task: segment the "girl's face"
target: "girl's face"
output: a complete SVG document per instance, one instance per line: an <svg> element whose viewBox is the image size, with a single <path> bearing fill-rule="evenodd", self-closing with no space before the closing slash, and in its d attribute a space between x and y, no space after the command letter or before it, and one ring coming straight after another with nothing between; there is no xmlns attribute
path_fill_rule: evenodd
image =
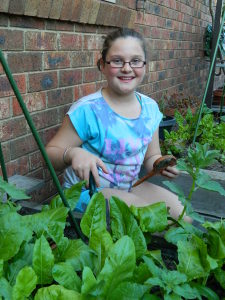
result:
<svg viewBox="0 0 225 300"><path fill-rule="evenodd" d="M129 64L127 63L121 68L112 68L110 64L103 63L102 67L102 71L108 83L108 89L112 92L119 95L126 95L134 92L143 79L145 74L145 65L141 68L131 68ZM117 38L112 44L107 53L106 58L106 62L114 60L120 60L125 62L128 62L139 59L137 60L145 61L145 55L140 42L139 39L131 37L127 37L125 38Z"/></svg>

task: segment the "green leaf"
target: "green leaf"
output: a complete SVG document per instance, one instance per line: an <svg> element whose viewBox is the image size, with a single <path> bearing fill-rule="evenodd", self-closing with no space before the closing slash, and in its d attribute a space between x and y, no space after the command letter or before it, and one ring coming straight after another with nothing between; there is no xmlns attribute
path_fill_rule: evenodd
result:
<svg viewBox="0 0 225 300"><path fill-rule="evenodd" d="M178 270L182 273L186 274L189 280L190 280L202 277L204 278L207 277L210 269L210 267L209 263L207 259L207 247L205 243L201 239L194 235L193 235L191 239L188 241L178 241L177 245L178 249L178 259L179 261Z"/></svg>
<svg viewBox="0 0 225 300"><path fill-rule="evenodd" d="M88 294L93 288L97 286L97 281L92 271L89 267L84 267L82 274L82 285L81 290L82 294Z"/></svg>
<svg viewBox="0 0 225 300"><path fill-rule="evenodd" d="M7 280L3 277L1 278L0 279L0 297L2 296L4 300L11 300L12 298L12 288Z"/></svg>
<svg viewBox="0 0 225 300"><path fill-rule="evenodd" d="M197 291L198 289L198 291L200 295L205 297L209 300L220 300L218 296L214 291L207 287L203 285L193 282L191 282L191 286L195 288Z"/></svg>
<svg viewBox="0 0 225 300"><path fill-rule="evenodd" d="M51 285L51 286L38 289L38 290L34 298L34 300L70 300L68 299L75 300L83 300L82 296L77 292L72 290L65 289L64 287L57 285Z"/></svg>
<svg viewBox="0 0 225 300"><path fill-rule="evenodd" d="M16 284L13 287L13 299L16 300L20 300L26 297L30 296L30 295L35 288L37 283L37 277L34 271L31 267L30 267L27 266L20 270L20 271L17 276L16 280Z"/></svg>
<svg viewBox="0 0 225 300"><path fill-rule="evenodd" d="M97 268L100 272L100 270L104 264L106 256L108 255L108 251L111 247L113 243L111 236L107 230L106 217L106 201L102 193L98 193L93 196L89 204L81 221L81 226L82 230L89 238L89 246L97 253L98 257L98 261L99 263Z"/></svg>
<svg viewBox="0 0 225 300"><path fill-rule="evenodd" d="M147 294L143 296L142 300L160 300L162 299L158 297L155 295L151 294Z"/></svg>
<svg viewBox="0 0 225 300"><path fill-rule="evenodd" d="M221 269L223 268L219 268L215 270L214 273L216 279L224 290L225 290L225 271L223 270Z"/></svg>
<svg viewBox="0 0 225 300"><path fill-rule="evenodd" d="M154 262L152 258L145 256L143 256L143 260L144 260L149 270L154 277L159 277L157 278L161 277L161 273L162 269L157 266Z"/></svg>
<svg viewBox="0 0 225 300"><path fill-rule="evenodd" d="M82 218L80 225L83 233L89 238L91 233L92 228L93 218L95 219L95 223L97 223L99 227L99 231L104 231L106 228L106 212L105 199L102 193L95 193L91 199L85 212ZM101 213L98 219L97 218L97 214L96 210Z"/></svg>
<svg viewBox="0 0 225 300"><path fill-rule="evenodd" d="M133 300L142 299L143 296L149 288L146 286L139 284L131 282L121 282L112 292L110 296L107 298L110 300L119 300L117 299L124 300Z"/></svg>
<svg viewBox="0 0 225 300"><path fill-rule="evenodd" d="M53 279L52 274L52 270L54 263L54 256L53 256L51 248L48 243L45 237L42 234L41 238L37 239L34 246L33 255L33 268L38 277L38 283L41 284L49 284L51 283Z"/></svg>
<svg viewBox="0 0 225 300"><path fill-rule="evenodd" d="M212 180L211 179L206 173L202 172L200 172L198 178L197 176L196 184L201 188L212 191L218 192L220 195L225 196L225 190L220 183Z"/></svg>
<svg viewBox="0 0 225 300"><path fill-rule="evenodd" d="M180 186L179 187L176 183L169 181L163 181L163 184L167 186L172 192L176 194L180 197L185 198L184 192L183 191Z"/></svg>
<svg viewBox="0 0 225 300"><path fill-rule="evenodd" d="M170 294L166 294L164 297L164 300L182 300L182 298L178 295L174 293Z"/></svg>
<svg viewBox="0 0 225 300"><path fill-rule="evenodd" d="M175 286L173 291L178 295L183 297L185 299L202 299L200 294L198 290L195 288L190 286L190 285L186 283L178 286Z"/></svg>
<svg viewBox="0 0 225 300"><path fill-rule="evenodd" d="M135 247L136 253L136 257L138 258L145 254L147 247L146 243L145 238L133 215L130 211L129 208L125 202L120 200L119 198L113 196L110 200L110 216L112 235L114 240L118 240L119 239L125 235L129 236L133 240Z"/></svg>
<svg viewBox="0 0 225 300"><path fill-rule="evenodd" d="M66 199L69 205L71 210L74 210L78 201L79 200L82 188L85 184L87 182L83 181L80 181L80 182L74 185L68 189L65 189L64 192ZM51 208L55 208L64 207L64 205L60 196L61 195L56 195L51 201L49 206L50 210Z"/></svg>
<svg viewBox="0 0 225 300"><path fill-rule="evenodd" d="M149 232L151 233L163 231L167 226L168 225L167 216L167 208L165 202L159 202L143 207L137 207L131 206L130 209L137 219L139 220L141 229L144 232Z"/></svg>
<svg viewBox="0 0 225 300"><path fill-rule="evenodd" d="M87 266L94 270L94 260L95 256L94 251L90 249L90 247L85 244L82 240L68 240L67 246L61 254L61 261L64 261L70 263L73 267L75 271L79 271L83 269L84 266Z"/></svg>
<svg viewBox="0 0 225 300"><path fill-rule="evenodd" d="M1 216L0 221L0 259L7 260L8 260L14 256L18 252L23 241L27 241L31 239L32 235L32 232L30 228L26 226L26 222L24 222L24 218L18 214L14 212Z"/></svg>
<svg viewBox="0 0 225 300"><path fill-rule="evenodd" d="M18 188L14 185L6 182L6 180L5 182L1 176L0 177L0 189L1 189L7 193L12 199L19 200L30 199L30 196L26 195L25 191L22 190Z"/></svg>
<svg viewBox="0 0 225 300"><path fill-rule="evenodd" d="M64 230L68 213L68 209L64 207L59 207L61 208L56 208L45 211L31 215L28 215L24 216L25 219L27 223L27 226L33 230L37 235L37 237L40 237L44 232L48 233L51 238L57 243L61 238L64 234ZM55 229L53 228L56 227Z"/></svg>
<svg viewBox="0 0 225 300"><path fill-rule="evenodd" d="M14 286L16 279L16 278L20 270L26 266L32 266L33 248L34 245L29 243L23 243L20 248L19 252L15 255L8 266L7 271L7 278L12 286L13 284Z"/></svg>
<svg viewBox="0 0 225 300"><path fill-rule="evenodd" d="M146 263L141 262L138 266L135 267L133 278L133 281L137 283L142 283L146 281L151 275L151 274L148 267Z"/></svg>
<svg viewBox="0 0 225 300"><path fill-rule="evenodd" d="M208 248L208 252L211 257L217 259L224 259L225 257L225 222L223 221L219 222L212 223L208 222L207 222L204 224L203 225L208 231L206 236L208 241L207 240Z"/></svg>
<svg viewBox="0 0 225 300"><path fill-rule="evenodd" d="M71 265L63 262L57 264L55 264L52 270L52 273L54 280L64 287L70 290L74 290L75 291L80 292L81 284L81 280Z"/></svg>
<svg viewBox="0 0 225 300"><path fill-rule="evenodd" d="M124 236L114 244L110 250L107 258L106 259L105 264L102 270L98 276L97 281L99 282L103 281L104 283L103 291L103 296L110 296L113 290L121 283L132 278L136 260L135 253L135 249L134 244L131 238L127 236Z"/></svg>
<svg viewBox="0 0 225 300"><path fill-rule="evenodd" d="M194 234L202 238L203 234L201 230L197 229L196 227L191 224L181 221L179 222L182 227L175 227L171 228L165 233L164 238L169 242L176 245L178 241L187 241L189 237L193 234Z"/></svg>

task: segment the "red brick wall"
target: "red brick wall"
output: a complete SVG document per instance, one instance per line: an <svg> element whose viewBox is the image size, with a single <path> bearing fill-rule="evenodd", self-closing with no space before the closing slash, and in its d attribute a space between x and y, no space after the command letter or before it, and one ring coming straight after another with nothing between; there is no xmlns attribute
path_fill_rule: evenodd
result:
<svg viewBox="0 0 225 300"><path fill-rule="evenodd" d="M20 91L42 140L46 144L53 135L62 121L64 115L71 103L84 95L93 92L104 84L104 80L96 65L102 41L101 36L118 26L134 27L145 36L148 43L148 53L149 59L147 75L140 91L154 97L157 101L164 90L168 90L169 94L175 91L183 91L188 94L203 95L209 66L205 59L203 52L203 35L207 24L210 20L207 1L197 0L164 0L145 1L145 11L136 11L136 0L117 0L115 4L97 0L5 0L0 2L0 46L9 65ZM48 173L41 165L41 156L24 117L0 65L0 136L9 177L14 174L29 175L48 180ZM48 181L47 187L51 186Z"/></svg>

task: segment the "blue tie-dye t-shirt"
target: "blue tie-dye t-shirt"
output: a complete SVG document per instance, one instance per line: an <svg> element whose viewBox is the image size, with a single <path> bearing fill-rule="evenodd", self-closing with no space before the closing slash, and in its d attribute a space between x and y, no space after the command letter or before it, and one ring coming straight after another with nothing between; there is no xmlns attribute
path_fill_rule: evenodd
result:
<svg viewBox="0 0 225 300"><path fill-rule="evenodd" d="M107 167L109 174L105 174L99 167L100 183L101 187L108 187L129 190L134 182L138 179L138 175L145 156L146 151L149 144L155 131L158 127L162 117L157 104L154 100L142 94L138 93L137 94L141 104L141 112L138 118L134 119L129 119L121 116L113 111L104 99L100 90L95 93L82 98L73 104L67 113L82 142L83 140L82 148L100 157ZM69 187L79 181L71 167L66 169L64 178L65 180L64 186Z"/></svg>

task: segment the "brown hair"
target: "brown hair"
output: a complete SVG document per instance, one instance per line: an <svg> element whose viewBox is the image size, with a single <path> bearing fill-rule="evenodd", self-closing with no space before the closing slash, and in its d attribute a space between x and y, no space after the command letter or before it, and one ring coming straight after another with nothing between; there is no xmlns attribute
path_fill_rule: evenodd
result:
<svg viewBox="0 0 225 300"><path fill-rule="evenodd" d="M112 44L116 39L121 38L131 37L139 39L143 50L146 57L146 46L145 41L142 35L136 31L132 29L126 28L120 28L114 31L113 31L107 35L104 39L103 47L101 53L102 58L103 62L105 62L107 53L112 45ZM102 59L99 59L97 63L97 66L100 71L100 60Z"/></svg>

